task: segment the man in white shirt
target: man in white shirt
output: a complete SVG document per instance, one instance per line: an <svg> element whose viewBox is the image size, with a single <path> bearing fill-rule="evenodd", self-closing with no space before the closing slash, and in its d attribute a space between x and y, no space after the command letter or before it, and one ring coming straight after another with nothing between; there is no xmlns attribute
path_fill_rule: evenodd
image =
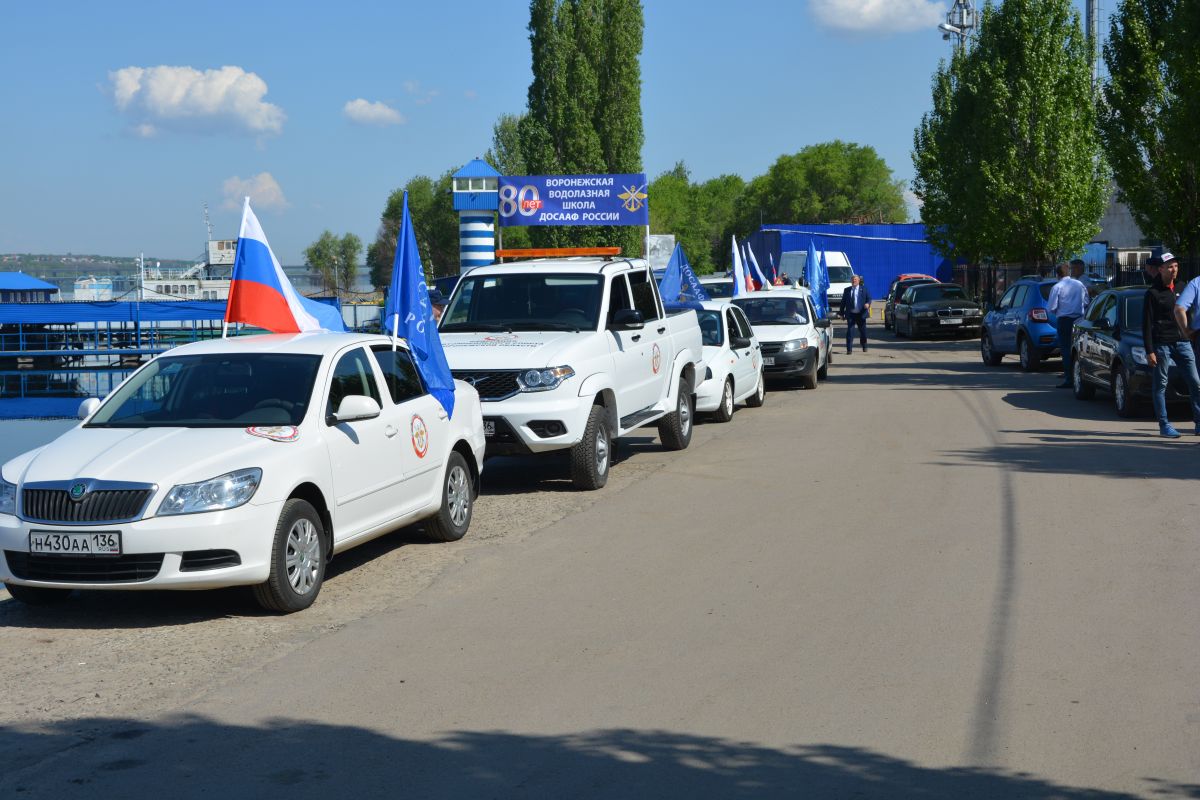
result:
<svg viewBox="0 0 1200 800"><path fill-rule="evenodd" d="M1091 301L1087 288L1082 283L1069 275L1070 268L1068 264L1062 262L1057 269L1059 280L1051 289L1047 305L1048 312L1056 317L1058 339L1064 371L1063 379L1057 388L1070 388L1072 384L1071 338L1075 321L1082 317Z"/></svg>

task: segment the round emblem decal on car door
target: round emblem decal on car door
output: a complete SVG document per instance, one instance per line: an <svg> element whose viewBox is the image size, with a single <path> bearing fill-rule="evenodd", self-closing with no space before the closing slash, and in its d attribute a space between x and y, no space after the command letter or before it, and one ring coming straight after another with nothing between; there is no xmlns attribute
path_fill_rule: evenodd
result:
<svg viewBox="0 0 1200 800"><path fill-rule="evenodd" d="M418 415L413 415L411 421L411 438L415 454L420 458L424 458L428 451L429 444L427 427L422 418Z"/></svg>

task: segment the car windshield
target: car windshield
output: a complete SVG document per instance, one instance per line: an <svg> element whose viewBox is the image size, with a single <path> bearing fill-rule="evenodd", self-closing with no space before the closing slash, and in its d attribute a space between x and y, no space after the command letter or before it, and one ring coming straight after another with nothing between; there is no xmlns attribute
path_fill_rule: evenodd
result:
<svg viewBox="0 0 1200 800"><path fill-rule="evenodd" d="M725 281L703 282L701 284L711 299L725 298L733 297L733 285L732 280L723 280Z"/></svg>
<svg viewBox="0 0 1200 800"><path fill-rule="evenodd" d="M317 355L261 353L159 356L137 372L101 405L88 424L89 428L208 427L219 428L265 425L300 425L307 411L321 357Z"/></svg>
<svg viewBox="0 0 1200 800"><path fill-rule="evenodd" d="M944 300L967 300L967 296L960 286L939 284L938 285L920 286L913 290L913 303L930 302Z"/></svg>
<svg viewBox="0 0 1200 800"><path fill-rule="evenodd" d="M438 328L444 332L537 330L595 330L598 324L603 290L603 276L531 272L502 275L466 276L460 282Z"/></svg>
<svg viewBox="0 0 1200 800"><path fill-rule="evenodd" d="M792 325L808 323L806 304L802 298L792 297L782 298L762 297L738 297L732 301L743 310L752 325Z"/></svg>
<svg viewBox="0 0 1200 800"><path fill-rule="evenodd" d="M827 267L830 283L850 283L854 274L852 268L841 266Z"/></svg>
<svg viewBox="0 0 1200 800"><path fill-rule="evenodd" d="M702 344L706 346L721 346L724 342L721 321L721 312L707 309L697 310L702 336Z"/></svg>

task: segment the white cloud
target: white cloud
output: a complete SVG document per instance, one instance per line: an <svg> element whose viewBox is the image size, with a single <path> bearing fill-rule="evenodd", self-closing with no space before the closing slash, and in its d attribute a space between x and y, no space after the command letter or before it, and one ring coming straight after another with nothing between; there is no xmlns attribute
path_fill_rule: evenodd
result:
<svg viewBox="0 0 1200 800"><path fill-rule="evenodd" d="M828 27L842 30L873 33L890 33L914 30L926 27L934 28L944 18L950 4L948 0L940 2L933 0L810 0L810 6L818 22Z"/></svg>
<svg viewBox="0 0 1200 800"><path fill-rule="evenodd" d="M406 80L402 84L406 92L411 95L418 95L413 101L415 105L427 105L435 98L440 95L440 89L434 89L424 90L419 81L413 80Z"/></svg>
<svg viewBox="0 0 1200 800"><path fill-rule="evenodd" d="M254 207L269 210L279 210L289 206L281 187L273 176L267 172L244 179L238 176L229 177L223 184L224 208L232 210L241 210L245 196L249 196Z"/></svg>
<svg viewBox="0 0 1200 800"><path fill-rule="evenodd" d="M403 115L383 102L370 102L361 98L346 102L343 108L344 114L351 120L360 124L381 125L398 125L403 124L407 121Z"/></svg>
<svg viewBox="0 0 1200 800"><path fill-rule="evenodd" d="M130 66L108 73L117 110L134 117L134 132L148 128L208 132L232 127L242 132L260 135L280 133L286 116L280 107L262 100L268 90L266 82L257 75L235 66L203 71L185 66L167 66L143 67Z"/></svg>

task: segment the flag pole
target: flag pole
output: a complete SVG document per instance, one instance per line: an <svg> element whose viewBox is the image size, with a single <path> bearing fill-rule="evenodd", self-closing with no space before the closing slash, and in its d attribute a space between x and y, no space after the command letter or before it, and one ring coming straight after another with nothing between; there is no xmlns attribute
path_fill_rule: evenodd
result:
<svg viewBox="0 0 1200 800"><path fill-rule="evenodd" d="M398 333L399 313L396 313L393 318L392 335L392 350L394 353L397 349L398 343Z"/></svg>

